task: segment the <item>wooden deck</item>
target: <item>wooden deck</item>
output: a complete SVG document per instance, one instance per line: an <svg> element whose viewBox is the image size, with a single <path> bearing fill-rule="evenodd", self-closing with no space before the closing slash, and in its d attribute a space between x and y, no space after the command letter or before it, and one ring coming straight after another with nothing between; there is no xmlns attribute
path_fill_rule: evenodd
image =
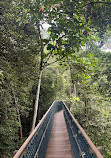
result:
<svg viewBox="0 0 111 158"><path fill-rule="evenodd" d="M50 138L47 151L46 156L46 158L73 158L72 153L71 147L68 134L66 125L63 113L63 110L62 110L58 112L57 112L54 117L53 125Z"/></svg>

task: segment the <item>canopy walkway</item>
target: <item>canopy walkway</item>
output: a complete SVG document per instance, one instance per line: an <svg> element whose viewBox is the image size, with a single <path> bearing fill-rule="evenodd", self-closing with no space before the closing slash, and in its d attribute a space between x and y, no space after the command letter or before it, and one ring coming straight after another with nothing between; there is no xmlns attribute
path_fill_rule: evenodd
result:
<svg viewBox="0 0 111 158"><path fill-rule="evenodd" d="M103 158L102 156L90 139L82 128L70 112L68 108L63 101L55 101L43 117L42 119L30 135L25 142L18 151L14 157L15 158Z"/></svg>

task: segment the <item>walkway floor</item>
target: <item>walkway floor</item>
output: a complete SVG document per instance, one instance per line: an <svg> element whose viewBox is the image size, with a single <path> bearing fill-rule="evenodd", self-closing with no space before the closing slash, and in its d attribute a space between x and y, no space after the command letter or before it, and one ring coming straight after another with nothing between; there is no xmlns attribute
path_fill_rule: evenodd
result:
<svg viewBox="0 0 111 158"><path fill-rule="evenodd" d="M58 112L57 112L54 117L53 125L51 133L51 136L49 142L47 151L46 156L46 158L73 158L72 153L71 147L68 134L66 125L63 113L63 110L62 110Z"/></svg>

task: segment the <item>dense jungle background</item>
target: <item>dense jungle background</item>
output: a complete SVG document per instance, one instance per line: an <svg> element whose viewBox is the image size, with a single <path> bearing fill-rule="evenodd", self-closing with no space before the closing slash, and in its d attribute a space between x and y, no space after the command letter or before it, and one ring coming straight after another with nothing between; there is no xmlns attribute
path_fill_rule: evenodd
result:
<svg viewBox="0 0 111 158"><path fill-rule="evenodd" d="M39 105L38 114L36 124L37 124L54 100L65 100L75 117L90 137L96 146L101 146L101 152L105 158L111 158L111 0L53 0L0 0L0 17L1 21L0 32L0 152L1 158L12 158L16 149L17 151L30 133L32 127L35 99L39 80L41 74L41 83Z"/></svg>

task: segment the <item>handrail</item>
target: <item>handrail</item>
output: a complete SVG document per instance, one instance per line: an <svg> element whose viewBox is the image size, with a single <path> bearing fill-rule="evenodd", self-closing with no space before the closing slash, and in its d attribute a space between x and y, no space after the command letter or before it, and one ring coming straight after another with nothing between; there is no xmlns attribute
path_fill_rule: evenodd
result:
<svg viewBox="0 0 111 158"><path fill-rule="evenodd" d="M35 154L34 158L37 158L38 152L40 148L41 144L43 140L47 129L52 115L52 113L49 119L48 123L44 132L42 136L42 138L38 148Z"/></svg>
<svg viewBox="0 0 111 158"><path fill-rule="evenodd" d="M29 136L24 143L20 148L13 158L19 158L24 152L26 148L30 142L33 137L36 133L42 123L51 109L55 101L53 103L49 108L42 118L38 124Z"/></svg>
<svg viewBox="0 0 111 158"><path fill-rule="evenodd" d="M41 129L43 125L44 128L44 121L47 120L47 121L45 122L49 123L46 125L46 128L44 132L47 130L47 129L51 118L51 122L53 121L53 117L54 113L58 111L61 107L60 106L58 110L58 106L54 106L56 108L52 109L52 108L54 104L54 103L58 101L54 101L53 103L47 111L41 120L36 127L29 136L21 147L18 151L13 158L19 158L24 155L25 156L24 154L27 152L29 152L29 153L26 154L30 154L30 152L30 151L34 151L30 148L30 150L27 148L29 148L32 138L34 138L35 141L36 133L38 136L38 133ZM60 101L62 104L63 102L62 107L65 111L64 112L66 120L70 126L68 129L72 131L73 131L73 123L72 125L70 124L70 120L68 121L68 119L69 117L72 121L71 122L75 123L75 125L79 130L81 134L82 134L86 141L88 146L89 146L93 153L97 158L103 158L103 157L96 147L87 135L86 133L77 121L69 110L67 106L64 102L65 101ZM76 139L76 136L75 139L76 142L81 155L83 158L84 156L82 156L83 153L82 154L81 145L79 149L79 145L81 144L79 144L77 139L79 138ZM38 151L40 147L40 144L37 145L39 145L37 149L36 147L37 152L36 150L35 156L38 155ZM40 136L41 142L44 137L44 136L40 135L43 137L41 138ZM73 136L73 138L75 134L72 132L71 132ZM50 113L52 113L51 115L50 117ZM32 146L33 148L33 144L31 144ZM40 155L39 155L40 157L42 156ZM50 133L49 130L48 132ZM50 119L48 120L46 119ZM44 133L42 134L44 135ZM46 140L45 138L44 140ZM73 140L72 138L71 140ZM34 156L33 154L32 156ZM49 140L49 137L48 138ZM87 150L86 151L87 153Z"/></svg>
<svg viewBox="0 0 111 158"><path fill-rule="evenodd" d="M68 120L69 125L72 133L75 140L80 153L81 157L84 158L83 155L83 154L80 147L75 134L74 135L74 131L71 126L70 120ZM67 113L66 115L67 119L68 119Z"/></svg>
<svg viewBox="0 0 111 158"><path fill-rule="evenodd" d="M64 102L65 101L62 101L64 105L68 111L72 118L75 123L79 129L86 140L92 150L97 157L98 158L103 158L103 157L99 151L93 143L86 133L77 121L69 110L67 106Z"/></svg>

